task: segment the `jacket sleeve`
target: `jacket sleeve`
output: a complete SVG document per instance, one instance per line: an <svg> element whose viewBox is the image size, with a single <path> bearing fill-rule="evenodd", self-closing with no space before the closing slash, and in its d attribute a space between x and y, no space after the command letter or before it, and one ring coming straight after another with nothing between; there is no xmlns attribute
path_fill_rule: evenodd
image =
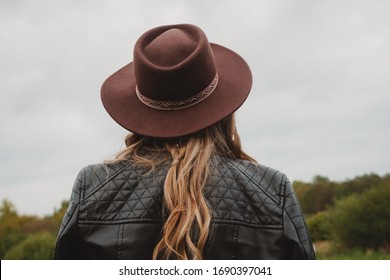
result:
<svg viewBox="0 0 390 280"><path fill-rule="evenodd" d="M282 187L284 191L283 220L285 242L286 241L288 245L287 259L316 259L314 248L308 232L304 218L298 200L294 191L289 181L286 176L283 176L282 183Z"/></svg>
<svg viewBox="0 0 390 280"><path fill-rule="evenodd" d="M82 246L78 228L78 217L79 204L82 192L84 179L85 175L85 168L80 171L75 181L72 192L67 211L63 218L59 231L57 238L55 251L54 254L54 259L81 259Z"/></svg>

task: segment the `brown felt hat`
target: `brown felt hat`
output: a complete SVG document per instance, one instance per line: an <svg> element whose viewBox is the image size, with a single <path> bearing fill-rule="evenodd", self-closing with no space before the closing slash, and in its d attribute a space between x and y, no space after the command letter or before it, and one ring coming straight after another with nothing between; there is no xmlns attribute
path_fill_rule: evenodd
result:
<svg viewBox="0 0 390 280"><path fill-rule="evenodd" d="M246 62L237 54L231 50L217 44L209 43L207 37L201 29L193 25L187 24L169 25L157 27L148 31L141 36L135 44L133 61L122 68L106 79L101 90L101 96L104 107L113 119L126 129L134 133L154 137L177 137L186 135L196 132L212 125L222 120L237 110L243 103L249 94L252 83L251 72Z"/></svg>

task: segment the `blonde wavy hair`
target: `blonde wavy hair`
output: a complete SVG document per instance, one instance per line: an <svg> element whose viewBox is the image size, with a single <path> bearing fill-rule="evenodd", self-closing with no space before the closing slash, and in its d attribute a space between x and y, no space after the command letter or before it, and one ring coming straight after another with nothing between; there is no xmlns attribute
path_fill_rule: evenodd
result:
<svg viewBox="0 0 390 280"><path fill-rule="evenodd" d="M125 140L126 148L117 155L114 161L125 161L129 160L148 167L152 170L165 162L171 162L164 184L164 201L169 215L164 225L161 239L154 248L153 259L203 259L203 252L209 233L211 214L207 201L204 196L203 190L210 172L209 163L214 155L219 155L233 159L236 158L253 161L255 160L242 151L240 139L236 129L234 114L222 121L201 131L185 137L164 139L147 137L134 134L128 135Z"/></svg>

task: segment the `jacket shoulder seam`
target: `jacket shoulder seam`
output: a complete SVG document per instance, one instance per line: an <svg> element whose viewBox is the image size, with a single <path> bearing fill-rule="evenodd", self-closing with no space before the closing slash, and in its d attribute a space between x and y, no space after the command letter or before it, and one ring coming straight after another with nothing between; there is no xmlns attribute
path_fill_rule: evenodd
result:
<svg viewBox="0 0 390 280"><path fill-rule="evenodd" d="M95 186L94 186L92 190L87 193L84 194L83 200L87 199L96 193L100 188L108 183L117 176L125 169L129 166L126 163L123 167L117 170L112 174L109 176L107 176L107 178ZM93 170L93 165L90 165L89 168ZM99 165L100 167L100 164ZM86 175L85 176L86 178Z"/></svg>

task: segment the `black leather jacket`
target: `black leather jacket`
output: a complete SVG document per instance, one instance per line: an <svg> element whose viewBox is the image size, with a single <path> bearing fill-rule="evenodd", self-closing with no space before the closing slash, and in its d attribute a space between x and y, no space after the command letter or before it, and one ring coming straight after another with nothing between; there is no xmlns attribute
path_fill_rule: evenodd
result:
<svg viewBox="0 0 390 280"><path fill-rule="evenodd" d="M154 246L160 240L162 227L167 214L163 206L163 186L169 163L146 174L145 169L130 162L107 165L103 164L86 166L79 174L73 189L68 209L61 226L57 240L55 255L55 259L151 259ZM233 160L217 157L211 165L211 175L205 188L204 193L212 210L212 223L204 254L205 259L315 259L315 255L297 199L289 181L283 173L261 165L241 160Z"/></svg>

